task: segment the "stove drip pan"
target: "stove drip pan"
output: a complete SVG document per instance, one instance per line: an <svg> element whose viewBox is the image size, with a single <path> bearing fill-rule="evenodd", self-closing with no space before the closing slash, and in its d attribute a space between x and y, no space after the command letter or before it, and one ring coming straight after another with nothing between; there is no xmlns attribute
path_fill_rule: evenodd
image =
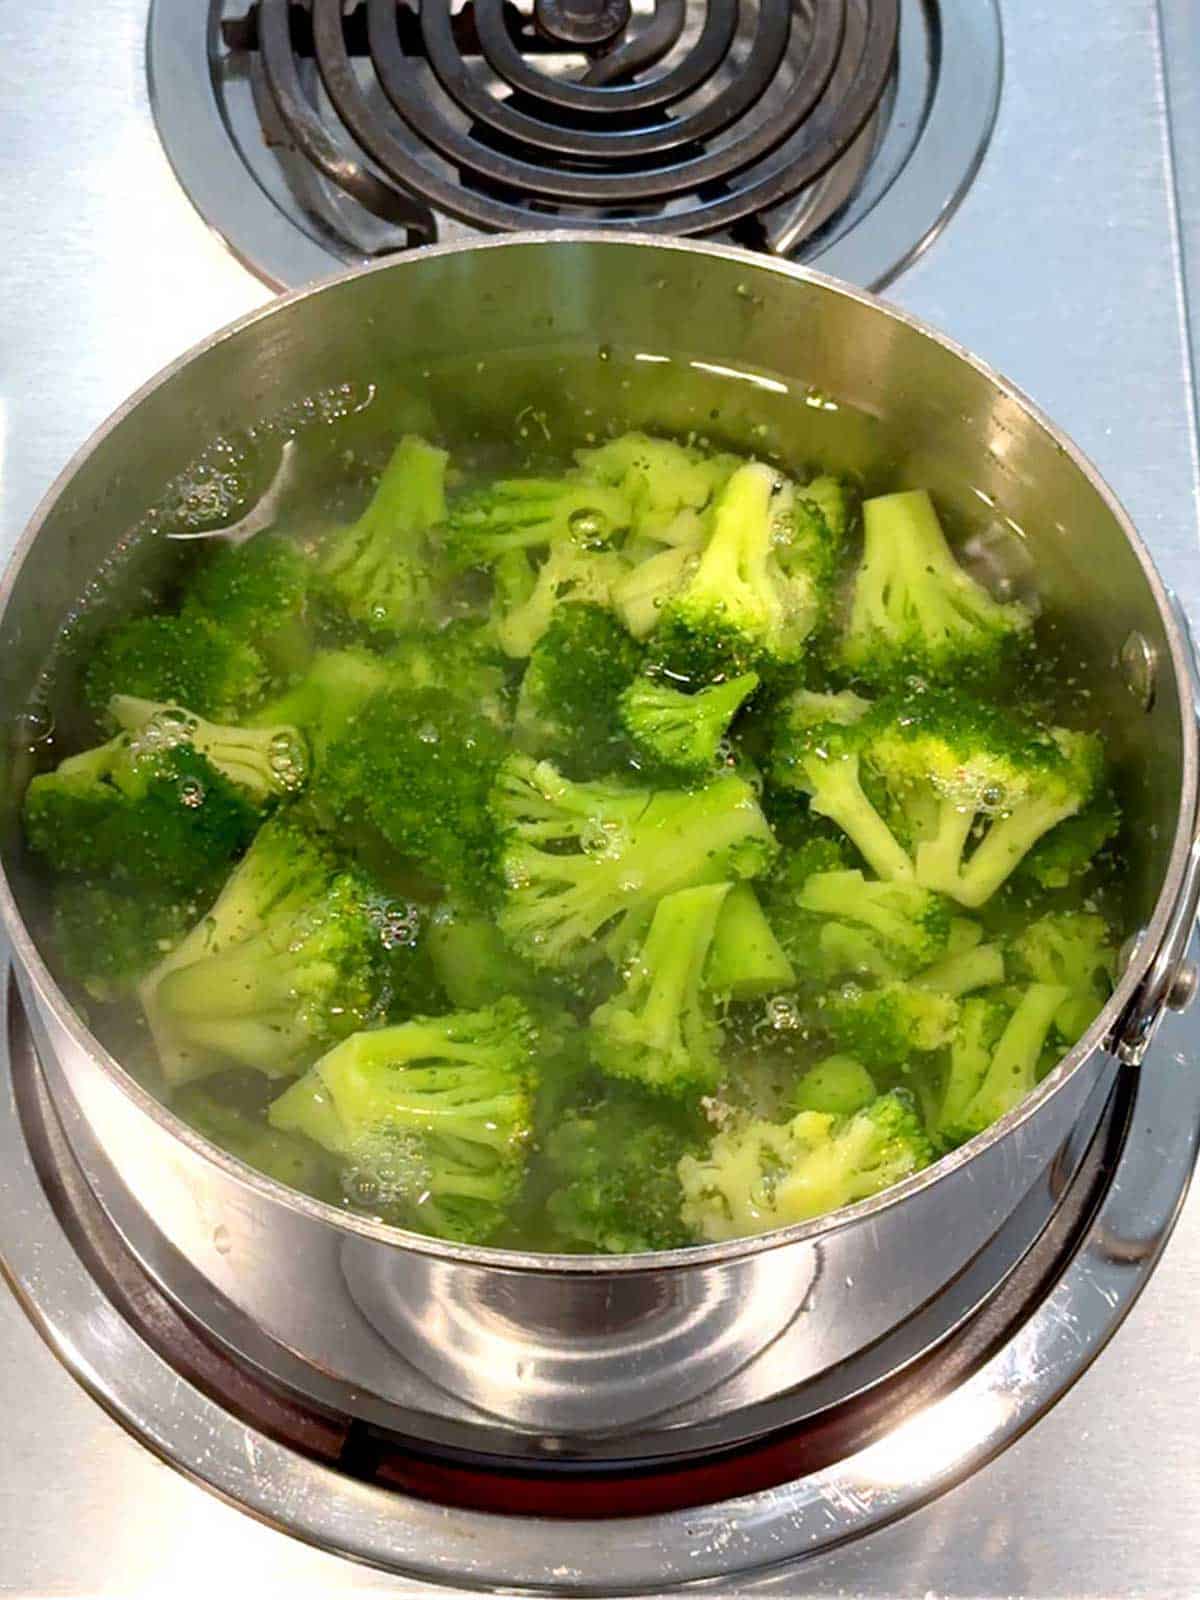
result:
<svg viewBox="0 0 1200 1600"><path fill-rule="evenodd" d="M271 1523L324 1548L424 1580L596 1594L660 1589L794 1560L873 1529L914 1508L1005 1448L1067 1389L1106 1343L1146 1282L1169 1235L1193 1168L1200 1111L1200 1078L1185 1057L1182 1023L1169 1017L1143 1069L1109 1077L1102 1106L995 1240L940 1298L855 1361L790 1399L786 1415L701 1403L657 1432L657 1459L643 1438L634 1452L590 1460L561 1438L536 1461L501 1461L472 1447L471 1409L441 1440L407 1436L395 1415L306 1368L218 1304L205 1305L202 1325L156 1286L109 1219L64 1136L15 990L9 990L6 1033L12 1070L3 1079L0 1119L0 1253L9 1281L42 1334L84 1386L134 1435L185 1473ZM786 1330L764 1357L786 1350Z"/></svg>

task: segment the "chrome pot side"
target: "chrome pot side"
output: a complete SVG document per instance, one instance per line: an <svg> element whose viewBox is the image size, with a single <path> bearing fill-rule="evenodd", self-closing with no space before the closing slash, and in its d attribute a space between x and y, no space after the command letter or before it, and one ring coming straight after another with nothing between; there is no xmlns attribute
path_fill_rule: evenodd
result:
<svg viewBox="0 0 1200 1600"><path fill-rule="evenodd" d="M500 432L531 410L584 427L588 415L683 432L711 427L704 375L734 370L750 376L720 420L722 435L896 485L925 484L972 530L967 559L997 562L1015 585L1030 580L1085 662L1119 774L1128 823L1130 921L1141 933L1114 997L1094 1027L1025 1105L977 1140L906 1183L835 1218L729 1244L645 1257L552 1257L457 1246L388 1228L287 1191L206 1145L138 1086L87 1030L45 964L27 924L37 920L37 886L23 873L14 820L27 765L19 718L6 757L3 913L75 1148L151 1218L163 1247L141 1251L149 1269L186 1304L178 1257L283 1347L395 1412L407 1432L423 1430L406 1405L413 1366L441 1386L447 1415L474 1414L480 1449L501 1438L582 1439L641 1428L705 1394L719 1407L728 1378L739 1405L772 1400L866 1348L938 1293L997 1233L1072 1133L1113 1053L1135 1056L1143 1046L1195 908L1196 728L1184 638L1145 550L1116 500L1071 444L1016 391L958 347L869 296L794 268L711 246L550 234L420 252L284 299L215 336L147 386L90 441L38 510L0 594L0 684L10 709L29 702L52 634L168 481L185 474L204 442L244 430L301 398L347 385L373 389L379 416L464 437L481 428ZM593 363L537 367L536 391L523 392L499 354L598 343ZM436 374L469 351L481 364L469 386L443 393ZM134 551L130 582L153 583L162 540ZM797 1358L783 1374L762 1355L786 1328ZM764 413L772 383L802 393L810 403ZM632 366L604 358L608 348L654 358ZM1131 685L1122 662L1136 659L1153 677Z"/></svg>

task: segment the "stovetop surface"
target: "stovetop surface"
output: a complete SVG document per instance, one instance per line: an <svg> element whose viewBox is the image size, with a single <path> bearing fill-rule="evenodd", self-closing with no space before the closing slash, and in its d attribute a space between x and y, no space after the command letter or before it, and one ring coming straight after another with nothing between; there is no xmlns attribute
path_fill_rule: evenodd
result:
<svg viewBox="0 0 1200 1600"><path fill-rule="evenodd" d="M942 238L890 288L891 297L955 335L1022 385L1090 452L1125 503L1194 617L1200 618L1199 468L1187 311L1200 326L1200 19L1188 0L1133 7L1120 0L1002 0L1007 71L998 124L982 171ZM107 412L169 358L268 295L209 232L178 188L155 135L144 82L146 0L104 0L82 23L77 0L42 0L34 31L26 7L0 10L0 193L4 194L6 261L0 281L0 547L8 549L49 481ZM872 1596L1193 1596L1200 1563L1200 1484L1193 1447L1200 1372L1200 1211L1193 1202L1140 1304L1114 1344L1048 1418L990 1467L907 1521L821 1561L736 1591ZM251 1591L295 1597L417 1592L419 1587L316 1553L257 1524L177 1477L124 1435L58 1366L10 1297L0 1298L0 1595L101 1597ZM1200 1070L1200 1016L1170 1024L1171 1053Z"/></svg>

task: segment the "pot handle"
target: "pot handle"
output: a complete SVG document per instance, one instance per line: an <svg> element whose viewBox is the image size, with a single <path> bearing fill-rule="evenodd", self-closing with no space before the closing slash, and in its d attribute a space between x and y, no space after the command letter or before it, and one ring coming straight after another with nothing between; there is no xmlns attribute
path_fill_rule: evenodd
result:
<svg viewBox="0 0 1200 1600"><path fill-rule="evenodd" d="M1143 980L1112 1029L1106 1047L1124 1064L1139 1066L1154 1037L1165 1009L1180 1011L1190 1005L1200 983L1196 964L1184 960L1195 928L1200 898L1200 813L1193 820L1192 842L1184 866L1180 893L1161 945ZM1200 704L1200 659L1187 615L1175 592L1168 588L1168 597L1182 636L1191 677L1195 710Z"/></svg>

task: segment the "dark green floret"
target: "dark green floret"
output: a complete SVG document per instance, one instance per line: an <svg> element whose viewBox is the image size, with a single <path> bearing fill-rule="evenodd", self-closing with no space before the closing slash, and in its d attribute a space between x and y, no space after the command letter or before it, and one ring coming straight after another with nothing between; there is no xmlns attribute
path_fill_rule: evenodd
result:
<svg viewBox="0 0 1200 1600"><path fill-rule="evenodd" d="M640 666L641 651L611 612L592 604L568 603L555 610L550 625L534 647L519 692L513 729L515 745L530 755L555 757L575 776L587 777L616 769L627 762L629 753L617 711L624 692Z"/></svg>
<svg viewBox="0 0 1200 1600"><path fill-rule="evenodd" d="M685 1198L682 1211L683 1221L705 1240L718 1241L783 1227L834 1211L879 1192L924 1167L932 1158L932 1150L910 1096L898 1090L880 1097L850 1116L842 1117L802 1110L789 1121L737 1120L715 1135L705 1156L683 1156L678 1171Z"/></svg>
<svg viewBox="0 0 1200 1600"><path fill-rule="evenodd" d="M304 669L312 653L313 642L309 611L309 596L313 575L312 562L293 541L264 532L238 547L211 541L216 546L187 589L184 599L184 614L204 617L254 646L272 673L286 678Z"/></svg>
<svg viewBox="0 0 1200 1600"><path fill-rule="evenodd" d="M697 789L653 789L622 781L571 782L551 764L513 755L502 764L492 796L492 812L504 839L501 862L505 892L498 923L506 938L533 963L553 967L580 965L601 957L597 936L604 934L606 949L618 955L647 925L655 903L678 889L765 873L777 849L750 785L731 774Z"/></svg>
<svg viewBox="0 0 1200 1600"><path fill-rule="evenodd" d="M949 905L942 897L911 883L870 880L855 868L814 873L799 886L778 913L781 937L797 965L811 976L825 980L856 976L885 981L907 978L940 960L947 950L951 924Z"/></svg>
<svg viewBox="0 0 1200 1600"><path fill-rule="evenodd" d="M876 988L867 988L851 983L820 997L818 1022L840 1051L852 1055L870 1069L902 1069L918 1058L945 1047L951 1039L958 1017L958 1004L949 996L903 983L888 983Z"/></svg>
<svg viewBox="0 0 1200 1600"><path fill-rule="evenodd" d="M546 632L559 606L570 603L609 606L615 589L629 569L626 560L614 550L596 550L573 538L555 543L540 566L535 567L521 549L500 558L493 572L494 590L492 620L496 637L504 653L512 659L525 659Z"/></svg>
<svg viewBox="0 0 1200 1600"><path fill-rule="evenodd" d="M53 907L54 940L64 971L94 999L107 1005L134 994L141 979L182 939L197 917L201 907L193 898L148 890L134 898L127 890L109 884L64 877L55 884Z"/></svg>
<svg viewBox="0 0 1200 1600"><path fill-rule="evenodd" d="M682 778L702 776L712 772L731 722L759 684L758 675L749 673L689 695L655 678L637 677L628 685L620 699L620 719L639 756L639 765L650 772Z"/></svg>
<svg viewBox="0 0 1200 1600"><path fill-rule="evenodd" d="M384 1012L388 1004L392 948L400 939L393 907L358 868L344 865L327 845L284 818L266 823L210 910L141 984L141 999L168 1082L180 1084L237 1065L274 1077L294 1075L324 1047Z"/></svg>
<svg viewBox="0 0 1200 1600"><path fill-rule="evenodd" d="M114 695L126 695L162 703L187 706L199 715L223 722L235 722L262 697L268 681L266 665L255 647L233 633L202 616L151 615L116 624L101 637L86 669L87 700L98 714L104 715Z"/></svg>
<svg viewBox="0 0 1200 1600"><path fill-rule="evenodd" d="M519 1002L510 998L478 1012L462 1012L356 1033L316 1062L307 1074L270 1105L271 1126L306 1136L341 1160L343 1190L355 1203L396 1224L464 1242L483 1242L501 1225L520 1188L531 1138L538 1044L536 1024Z"/></svg>
<svg viewBox="0 0 1200 1600"><path fill-rule="evenodd" d="M1023 604L997 602L956 560L947 543L930 496L923 489L870 499L863 503L864 551L855 579L850 613L841 645L841 660L857 679L880 688L897 688L909 674L947 683L993 676L1030 632L1033 618Z"/></svg>
<svg viewBox="0 0 1200 1600"><path fill-rule="evenodd" d="M318 554L318 569L321 580L349 617L373 633L395 633L426 621L432 594L430 533L446 520L445 479L448 455L416 436L405 436L393 453L364 512L355 523L332 533Z"/></svg>

